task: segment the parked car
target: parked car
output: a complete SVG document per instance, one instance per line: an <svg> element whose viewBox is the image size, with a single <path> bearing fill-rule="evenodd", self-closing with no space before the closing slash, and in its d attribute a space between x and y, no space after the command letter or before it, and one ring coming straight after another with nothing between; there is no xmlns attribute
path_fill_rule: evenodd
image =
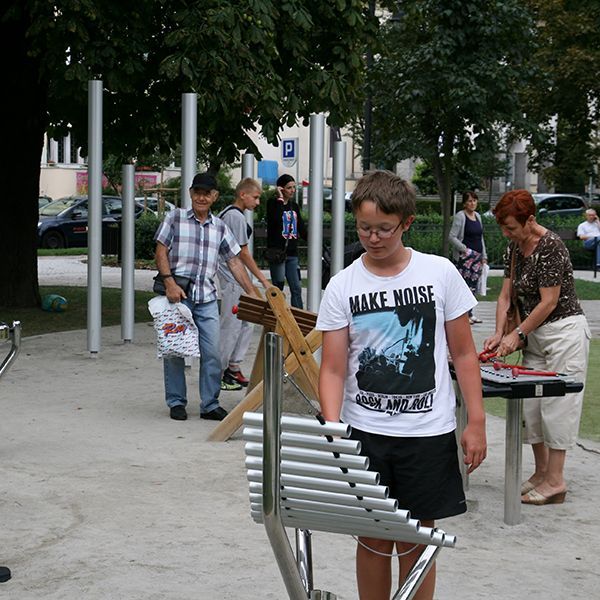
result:
<svg viewBox="0 0 600 600"><path fill-rule="evenodd" d="M584 199L580 196L573 194L558 194L541 193L537 194L532 194L535 202L538 216L581 216L583 212L587 209L587 205Z"/></svg>
<svg viewBox="0 0 600 600"><path fill-rule="evenodd" d="M537 193L532 194L536 207L538 217L549 216L581 216L588 207L586 202L582 197L575 194L545 193ZM483 214L487 217L493 217L493 212L490 209Z"/></svg>
<svg viewBox="0 0 600 600"><path fill-rule="evenodd" d="M52 198L49 197L44 195L40 195L39 198L39 204L38 208L39 210L51 202L52 202Z"/></svg>
<svg viewBox="0 0 600 600"><path fill-rule="evenodd" d="M86 247L88 242L88 196L72 196L59 199L48 204L40 210L38 226L38 245L44 248ZM122 216L122 201L120 197L112 196L102 196L102 235L104 247L108 240L114 236ZM139 217L145 210L143 206L136 202L135 211L135 218Z"/></svg>
<svg viewBox="0 0 600 600"><path fill-rule="evenodd" d="M333 192L332 188L326 187L323 190L323 201L324 199L323 207L326 212L331 212L331 207ZM345 212L351 212L351 200L352 192L345 192L344 196L345 202Z"/></svg>
<svg viewBox="0 0 600 600"><path fill-rule="evenodd" d="M159 199L156 197L146 197L143 196L134 198L136 202L141 205L152 211L153 213L158 214L159 206ZM177 205L167 201L163 201L163 209L165 213L175 209Z"/></svg>

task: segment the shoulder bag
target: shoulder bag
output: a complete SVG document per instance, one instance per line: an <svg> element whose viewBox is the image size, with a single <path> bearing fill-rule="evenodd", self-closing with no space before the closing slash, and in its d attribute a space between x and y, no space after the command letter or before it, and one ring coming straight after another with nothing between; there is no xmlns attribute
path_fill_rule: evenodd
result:
<svg viewBox="0 0 600 600"><path fill-rule="evenodd" d="M510 280L509 306L506 312L506 319L503 331L503 335L507 335L513 332L521 323L521 319L518 307L516 292L514 285L516 254L516 248L513 246L511 253Z"/></svg>

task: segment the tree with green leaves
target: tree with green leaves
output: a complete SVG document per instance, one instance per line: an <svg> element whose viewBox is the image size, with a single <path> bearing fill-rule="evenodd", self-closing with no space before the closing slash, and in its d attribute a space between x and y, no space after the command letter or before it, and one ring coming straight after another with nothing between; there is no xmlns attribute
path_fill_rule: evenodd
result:
<svg viewBox="0 0 600 600"><path fill-rule="evenodd" d="M182 92L198 93L198 151L214 173L224 164L236 160L242 150L257 151L248 133L257 130L274 144L283 125L307 119L312 112L328 111L330 124L343 125L362 108L364 46L372 41L378 25L369 17L364 0L338 0L329 3L316 0L243 0L233 3L226 0L139 0L134 6L115 0L10 1L3 5L0 20L0 43L7 67L5 71L8 137L3 149L11 152L10 176L4 169L4 195L11 200L11 211L0 222L0 247L5 258L0 269L0 306L26 306L39 304L37 277L37 202L43 135L48 130L56 136L71 132L87 154L87 81L101 78L104 88L104 156L122 157L124 163L174 151L180 141Z"/></svg>
<svg viewBox="0 0 600 600"><path fill-rule="evenodd" d="M382 25L379 47L369 79L368 91L373 103L372 161L376 164L392 168L401 159L420 157L432 166L442 203L444 252L447 252L447 235L449 231L455 173L460 169L467 170L480 160L489 159L497 150L508 125L521 132L527 131L529 126L522 113L518 91L520 84L530 76L524 63L532 48L533 21L519 0L404 0L388 3L392 17Z"/></svg>
<svg viewBox="0 0 600 600"><path fill-rule="evenodd" d="M533 164L543 171L544 179L559 192L583 192L600 154L596 138L600 106L600 4L586 0L529 0L528 3L534 13L539 44L531 59L532 63L545 75L528 88L525 97L527 112L543 125L541 134L532 138L531 145Z"/></svg>

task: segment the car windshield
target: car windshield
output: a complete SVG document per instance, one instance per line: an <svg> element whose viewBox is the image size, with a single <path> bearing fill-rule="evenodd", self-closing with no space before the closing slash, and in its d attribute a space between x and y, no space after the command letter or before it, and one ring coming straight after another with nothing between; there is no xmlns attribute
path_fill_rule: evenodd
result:
<svg viewBox="0 0 600 600"><path fill-rule="evenodd" d="M39 214L43 216L55 216L74 205L78 200L77 198L67 197L52 202L43 207L40 211Z"/></svg>

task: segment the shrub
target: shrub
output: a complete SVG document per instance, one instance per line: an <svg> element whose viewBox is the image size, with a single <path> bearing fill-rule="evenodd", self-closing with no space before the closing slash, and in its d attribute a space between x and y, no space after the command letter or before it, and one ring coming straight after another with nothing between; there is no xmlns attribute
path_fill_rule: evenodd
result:
<svg viewBox="0 0 600 600"><path fill-rule="evenodd" d="M135 229L135 240L136 258L141 259L150 259L154 258L155 248L154 235L160 223L160 220L154 213L147 211L136 220Z"/></svg>

